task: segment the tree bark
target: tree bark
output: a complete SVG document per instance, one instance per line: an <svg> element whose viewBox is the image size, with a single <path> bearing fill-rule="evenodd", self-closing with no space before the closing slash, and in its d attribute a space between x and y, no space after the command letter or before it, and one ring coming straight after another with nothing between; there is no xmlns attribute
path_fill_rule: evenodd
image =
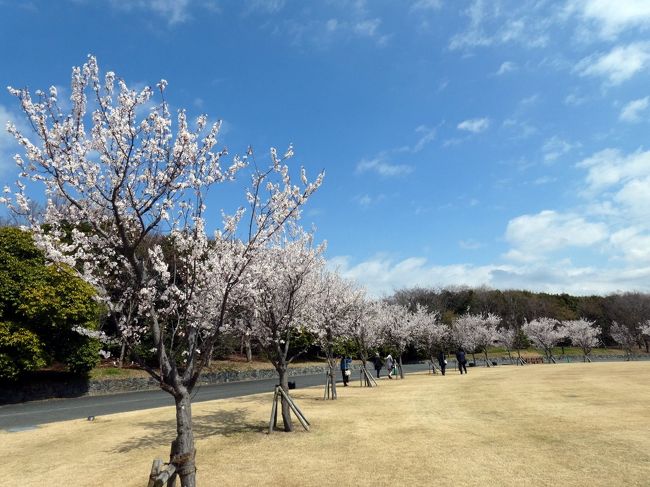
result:
<svg viewBox="0 0 650 487"><path fill-rule="evenodd" d="M337 399L336 388L336 376L335 372L336 368L336 361L334 355L333 335L330 328L329 330L328 328L326 336L327 343L326 348L326 353L329 365L329 370L331 389L331 399Z"/></svg>
<svg viewBox="0 0 650 487"><path fill-rule="evenodd" d="M248 362L252 362L252 354L251 341L250 336L245 336L244 339L244 345L246 356L246 361Z"/></svg>
<svg viewBox="0 0 650 487"><path fill-rule="evenodd" d="M399 368L400 375L400 379L404 379L403 369L402 364L402 355L400 354L398 358Z"/></svg>
<svg viewBox="0 0 650 487"><path fill-rule="evenodd" d="M336 384L336 362L333 357L328 359L329 369L328 373L330 377L331 391L331 399L337 399Z"/></svg>
<svg viewBox="0 0 650 487"><path fill-rule="evenodd" d="M284 428L284 432L293 432L293 425L291 415L291 410L288 402L283 397L281 401L281 409ZM280 381L280 386L288 396L289 395L288 380L287 368L285 364L284 366L280 366L277 370L279 375Z"/></svg>
<svg viewBox="0 0 650 487"><path fill-rule="evenodd" d="M181 487L196 487L195 451L192 427L191 396L188 390L183 388L174 396L176 407L177 437L171 444L170 463L174 464L181 483Z"/></svg>
<svg viewBox="0 0 650 487"><path fill-rule="evenodd" d="M126 353L126 342L124 338L122 341L121 347L119 360L118 365L119 369L123 367L124 358Z"/></svg>

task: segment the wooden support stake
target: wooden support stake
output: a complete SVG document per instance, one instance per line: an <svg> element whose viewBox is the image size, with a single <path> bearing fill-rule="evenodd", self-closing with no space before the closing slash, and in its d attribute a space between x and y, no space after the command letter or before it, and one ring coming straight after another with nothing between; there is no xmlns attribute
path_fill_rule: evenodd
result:
<svg viewBox="0 0 650 487"><path fill-rule="evenodd" d="M377 383L372 375L370 374L365 366L362 366L360 370L361 385L363 386L364 378L366 386L371 387L377 386Z"/></svg>
<svg viewBox="0 0 650 487"><path fill-rule="evenodd" d="M278 386L277 386L280 393L285 400L286 400L296 416L299 420L305 430L309 431L309 426L310 424L302 412L294 402L290 396L286 394L284 390Z"/></svg>
<svg viewBox="0 0 650 487"><path fill-rule="evenodd" d="M175 465L171 464L166 467L166 469L159 473L154 484L154 487L162 487L167 482L169 487L170 486L175 484L175 477L176 469ZM171 484L168 482L173 482Z"/></svg>
<svg viewBox="0 0 650 487"><path fill-rule="evenodd" d="M329 399L330 395L330 388L329 390L330 384L330 376L327 372L326 375L326 380L325 389L324 391L323 400L328 399Z"/></svg>
<svg viewBox="0 0 650 487"><path fill-rule="evenodd" d="M155 459L153 462L150 474L148 485L147 487L154 487L156 479L158 476L162 467L163 463L161 459Z"/></svg>
<svg viewBox="0 0 650 487"><path fill-rule="evenodd" d="M269 425L269 434L273 433L277 423L277 414L278 392L278 387L277 385L274 393L272 410Z"/></svg>
<svg viewBox="0 0 650 487"><path fill-rule="evenodd" d="M303 412L301 410L289 395L285 393L281 388L280 391L287 400L294 410L296 411L297 415L303 416L302 417L308 425L310 424Z"/></svg>

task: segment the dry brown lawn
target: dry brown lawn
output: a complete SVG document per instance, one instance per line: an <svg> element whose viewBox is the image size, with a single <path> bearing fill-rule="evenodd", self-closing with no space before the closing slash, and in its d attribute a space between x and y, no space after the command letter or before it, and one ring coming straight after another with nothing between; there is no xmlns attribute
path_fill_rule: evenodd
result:
<svg viewBox="0 0 650 487"><path fill-rule="evenodd" d="M650 362L567 364L471 369L466 377L451 371L446 377L414 374L401 381L381 380L379 388L340 387L338 401L323 401L321 388L297 390L293 396L313 424L312 432L266 434L271 405L271 394L195 404L194 409L199 484L203 486L270 486L372 485L376 486L463 485L504 486L552 485L575 486L650 486ZM172 407L100 417L93 422L69 421L17 433L0 432L3 460L0 464L0 484L22 486L60 485L69 486L145 486L153 457L166 458L174 429L174 411Z"/></svg>

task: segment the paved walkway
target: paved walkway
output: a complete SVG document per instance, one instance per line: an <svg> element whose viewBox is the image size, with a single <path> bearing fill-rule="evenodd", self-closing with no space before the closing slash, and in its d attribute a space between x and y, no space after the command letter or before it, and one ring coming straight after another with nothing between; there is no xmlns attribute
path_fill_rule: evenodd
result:
<svg viewBox="0 0 650 487"><path fill-rule="evenodd" d="M55 399L0 406L0 430L17 431L36 427L41 424L110 414L168 406L173 406L174 402L171 396L163 391L141 391L102 396L86 396L77 398ZM278 379L267 379L198 386L194 391L193 402L198 402L242 396L272 391ZM290 381L295 381L297 388L316 386L324 386L324 374L291 377ZM412 364L403 366L406 373L427 370L427 364Z"/></svg>

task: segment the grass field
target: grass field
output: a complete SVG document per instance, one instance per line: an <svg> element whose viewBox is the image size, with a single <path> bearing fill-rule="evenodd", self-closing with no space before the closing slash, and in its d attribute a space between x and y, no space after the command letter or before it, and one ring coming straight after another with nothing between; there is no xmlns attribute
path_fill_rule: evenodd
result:
<svg viewBox="0 0 650 487"><path fill-rule="evenodd" d="M321 388L297 390L293 396L313 424L312 432L266 434L271 404L270 394L196 404L194 408L199 486L408 485L466 485L505 486L551 485L576 486L647 486L650 481L650 385L650 362L567 364L472 368L466 377L450 372L446 377L414 374L401 381L381 380L379 388L340 387L338 401L323 401ZM0 433L3 455L0 472L3 485L144 486L153 457L166 458L174 430L173 407L96 418L95 422L71 421L16 433Z"/></svg>

